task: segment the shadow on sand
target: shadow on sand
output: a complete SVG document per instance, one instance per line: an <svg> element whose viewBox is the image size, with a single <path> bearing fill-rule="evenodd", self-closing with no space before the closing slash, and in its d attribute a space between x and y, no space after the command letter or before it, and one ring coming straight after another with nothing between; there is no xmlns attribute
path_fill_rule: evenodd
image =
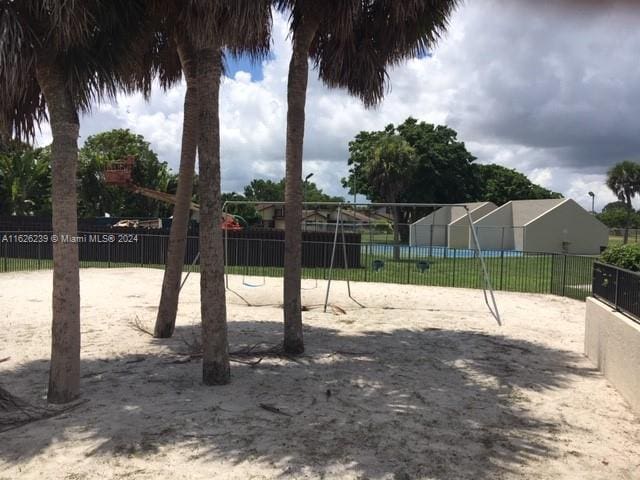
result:
<svg viewBox="0 0 640 480"><path fill-rule="evenodd" d="M181 339L193 336L193 328L179 327L173 340L149 340L156 354L83 359L83 398L89 401L75 410L54 419L40 421L0 435L0 459L10 465L33 458L71 431L91 441L85 456L158 456L163 448L192 443L191 458L216 458L234 462L264 462L288 476L329 476L337 463L359 478L394 476L398 478L496 478L539 457L551 456L558 425L536 418L522 391L564 388L573 377L591 375L594 371L577 367L579 355L523 341L471 332L434 329L420 330L395 330L392 334L376 331L354 334L306 325L304 330L308 352L295 360L266 358L257 367L232 363L232 386L205 387L200 384L200 361L174 363L187 348ZM3 372L3 385L25 398L40 398L47 377L48 361L44 359ZM282 325L278 322L233 322L229 323L231 345L281 341ZM277 407L283 414L263 409L260 404ZM12 442L20 443L20 448L11 448ZM29 442L20 439L29 434Z"/></svg>

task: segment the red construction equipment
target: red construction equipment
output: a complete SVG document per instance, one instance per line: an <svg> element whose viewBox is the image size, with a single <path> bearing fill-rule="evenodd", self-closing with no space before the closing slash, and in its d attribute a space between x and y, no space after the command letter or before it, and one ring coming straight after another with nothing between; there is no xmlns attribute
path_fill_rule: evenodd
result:
<svg viewBox="0 0 640 480"><path fill-rule="evenodd" d="M156 200L175 205L176 199L174 195L167 193L142 187L134 183L132 174L136 159L136 156L128 155L124 159L112 162L104 171L105 183L109 185L122 187L133 192ZM229 214L223 214L221 226L223 230L235 231L242 230L242 226L237 221L233 215ZM190 208L192 211L199 211L199 205L192 202Z"/></svg>

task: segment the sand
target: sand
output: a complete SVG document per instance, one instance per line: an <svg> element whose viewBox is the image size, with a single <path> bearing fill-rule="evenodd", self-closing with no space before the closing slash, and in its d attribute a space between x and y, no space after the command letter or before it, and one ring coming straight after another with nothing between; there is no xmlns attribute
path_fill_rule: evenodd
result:
<svg viewBox="0 0 640 480"><path fill-rule="evenodd" d="M200 362L185 355L198 334L199 300L197 274L190 278L182 294L176 335L170 340L156 340L132 327L134 321L152 328L163 272L144 269L82 270L82 397L85 402L72 411L0 434L0 479L197 478L252 479L278 478L419 479L640 479L640 422L617 392L583 355L584 303L552 296L498 293L497 299L506 325L498 327L484 305L481 291L377 284L352 284L353 295L363 308L346 296L346 283L335 282L330 302L338 307L323 314L324 283L305 280L303 293L306 352L300 359L265 358L256 366L232 363L232 384L220 388L200 385ZM46 392L50 338L51 272L0 274L0 360L0 385L35 404L43 403ZM231 349L264 341L274 345L281 340L281 279L267 279L264 288L245 287L240 277L231 277L228 306Z"/></svg>

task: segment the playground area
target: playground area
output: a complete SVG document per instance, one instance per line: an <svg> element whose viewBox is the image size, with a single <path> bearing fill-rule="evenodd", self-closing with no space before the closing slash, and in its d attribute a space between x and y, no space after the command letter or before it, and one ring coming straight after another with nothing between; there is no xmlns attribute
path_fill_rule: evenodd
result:
<svg viewBox="0 0 640 480"><path fill-rule="evenodd" d="M199 309L199 277L194 273L183 289L176 333L171 340L155 340L139 329L153 327L163 271L151 269L82 269L81 274L82 306L82 403L64 414L0 433L0 478L60 478L73 479L122 478L210 478L213 471L221 478L478 479L636 478L640 467L640 423L620 396L583 356L584 303L555 296L498 292L497 298L505 326L498 327L477 290L351 282L355 302L348 298L344 281L333 283L327 314L322 311L326 282L304 279L303 294L306 352L301 358L244 355L232 364L232 384L222 387L202 387L197 349ZM50 338L51 271L5 273L1 275L0 377L4 388L33 403L42 402L46 391ZM230 276L227 300L231 351L261 350L280 341L282 329L281 278L267 278L264 287L245 287L240 276Z"/></svg>

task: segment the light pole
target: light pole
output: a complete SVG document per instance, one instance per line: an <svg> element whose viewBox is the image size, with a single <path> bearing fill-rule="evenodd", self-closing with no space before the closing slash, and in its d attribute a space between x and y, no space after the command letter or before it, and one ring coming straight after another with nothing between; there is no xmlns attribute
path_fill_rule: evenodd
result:
<svg viewBox="0 0 640 480"><path fill-rule="evenodd" d="M308 181L314 174L315 173L310 173L304 178L303 187L303 202L307 201L306 200L306 193Z"/></svg>
<svg viewBox="0 0 640 480"><path fill-rule="evenodd" d="M589 190L588 194L592 199L592 214L595 214L595 208L594 210L595 200L595 196L594 192L590 191Z"/></svg>

